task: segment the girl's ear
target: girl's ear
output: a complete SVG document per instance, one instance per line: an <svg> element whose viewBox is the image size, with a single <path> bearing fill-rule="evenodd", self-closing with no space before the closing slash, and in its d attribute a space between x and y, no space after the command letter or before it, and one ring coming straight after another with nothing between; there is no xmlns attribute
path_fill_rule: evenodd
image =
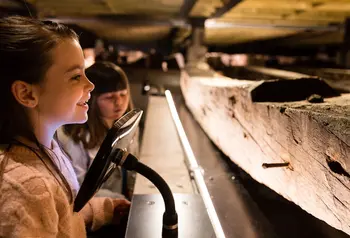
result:
<svg viewBox="0 0 350 238"><path fill-rule="evenodd" d="M18 103L28 108L33 108L37 106L39 99L38 91L35 85L29 84L23 81L17 80L12 84L11 89L11 91Z"/></svg>

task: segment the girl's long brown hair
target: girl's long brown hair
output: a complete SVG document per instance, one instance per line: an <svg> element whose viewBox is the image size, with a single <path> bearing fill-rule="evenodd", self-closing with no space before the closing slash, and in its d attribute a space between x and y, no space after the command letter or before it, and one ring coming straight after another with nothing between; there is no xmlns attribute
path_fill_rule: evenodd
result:
<svg viewBox="0 0 350 238"><path fill-rule="evenodd" d="M105 137L108 130L107 126L103 122L99 108L97 104L97 99L102 93L117 91L126 89L128 91L129 101L127 112L134 108L131 96L129 82L125 72L118 66L110 62L97 62L86 70L86 75L93 84L94 82L95 88L93 92L92 90L91 98L89 102L88 121L84 124L64 125L64 132L73 139L73 141L77 143L81 141L86 149L91 149L99 147Z"/></svg>
<svg viewBox="0 0 350 238"><path fill-rule="evenodd" d="M18 143L14 140L18 137L23 137L37 145L37 154L39 158L47 166L45 157L49 159L51 165L47 167L61 185L69 191L70 200L72 203L73 197L72 192L68 183L47 151L38 141L33 131L33 128L24 107L17 102L11 91L11 86L15 80L21 80L31 84L39 84L43 82L46 73L53 63L51 52L58 45L63 41L69 39L79 40L75 32L64 25L49 21L40 21L36 19L17 16L10 16L0 19L0 57L1 61L0 68L0 144L4 144L9 145L6 150L0 151L0 180L2 181L6 165L9 158L8 152L10 146ZM33 149L24 144L20 145ZM56 178L58 174L60 179Z"/></svg>

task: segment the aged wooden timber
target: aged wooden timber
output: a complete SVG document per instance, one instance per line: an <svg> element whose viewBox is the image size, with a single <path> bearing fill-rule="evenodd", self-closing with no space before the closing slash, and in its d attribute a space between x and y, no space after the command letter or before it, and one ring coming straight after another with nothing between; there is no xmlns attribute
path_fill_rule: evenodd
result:
<svg viewBox="0 0 350 238"><path fill-rule="evenodd" d="M306 78L290 80L236 80L219 75L209 70L192 69L181 72L181 88L187 105L194 117L214 143L232 160L258 181L266 185L287 199L293 202L309 213L338 229L350 234L350 102L350 94L339 94L322 81L315 78ZM313 104L309 96L323 99L317 100Z"/></svg>

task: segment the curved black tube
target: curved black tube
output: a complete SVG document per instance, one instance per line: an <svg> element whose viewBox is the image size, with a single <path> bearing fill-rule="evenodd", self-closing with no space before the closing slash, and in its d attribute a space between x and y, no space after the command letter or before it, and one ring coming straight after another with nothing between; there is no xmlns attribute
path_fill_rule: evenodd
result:
<svg viewBox="0 0 350 238"><path fill-rule="evenodd" d="M175 203L173 195L168 185L162 177L156 172L152 169L137 160L137 158L131 154L128 154L125 160L121 166L128 170L133 170L138 173L142 175L151 181L157 188L161 194L163 198L165 206L165 211L163 217L163 228L167 230L173 230L177 229L178 218L175 207Z"/></svg>
<svg viewBox="0 0 350 238"><path fill-rule="evenodd" d="M136 166L134 170L142 175L148 179L156 186L163 197L164 198L165 208L165 212L170 214L174 214L176 213L175 208L175 204L174 199L172 195L172 193L169 187L162 177L157 173L153 170L147 166L139 162Z"/></svg>

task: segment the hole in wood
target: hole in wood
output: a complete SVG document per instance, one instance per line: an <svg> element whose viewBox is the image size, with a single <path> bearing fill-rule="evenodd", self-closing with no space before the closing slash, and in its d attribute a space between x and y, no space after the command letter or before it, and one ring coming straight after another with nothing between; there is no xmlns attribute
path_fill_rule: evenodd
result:
<svg viewBox="0 0 350 238"><path fill-rule="evenodd" d="M202 108L202 113L205 117L206 115L206 110L203 106Z"/></svg>
<svg viewBox="0 0 350 238"><path fill-rule="evenodd" d="M262 166L264 169L270 168L274 168L285 167L289 166L290 163L289 162L286 162L282 163L263 163Z"/></svg>
<svg viewBox="0 0 350 238"><path fill-rule="evenodd" d="M232 106L236 104L236 101L235 96L231 96L230 98L229 96L229 101Z"/></svg>
<svg viewBox="0 0 350 238"><path fill-rule="evenodd" d="M251 97L253 102L281 102L302 101L309 97L310 95L315 94L322 96L322 98L333 97L341 95L333 89L327 84L323 81L317 78L299 78L301 79L285 80L273 80L265 81L259 85L251 91Z"/></svg>
<svg viewBox="0 0 350 238"><path fill-rule="evenodd" d="M340 163L334 160L330 157L327 155L326 161L331 171L337 174L346 176L346 177L350 178L350 174L344 169Z"/></svg>

